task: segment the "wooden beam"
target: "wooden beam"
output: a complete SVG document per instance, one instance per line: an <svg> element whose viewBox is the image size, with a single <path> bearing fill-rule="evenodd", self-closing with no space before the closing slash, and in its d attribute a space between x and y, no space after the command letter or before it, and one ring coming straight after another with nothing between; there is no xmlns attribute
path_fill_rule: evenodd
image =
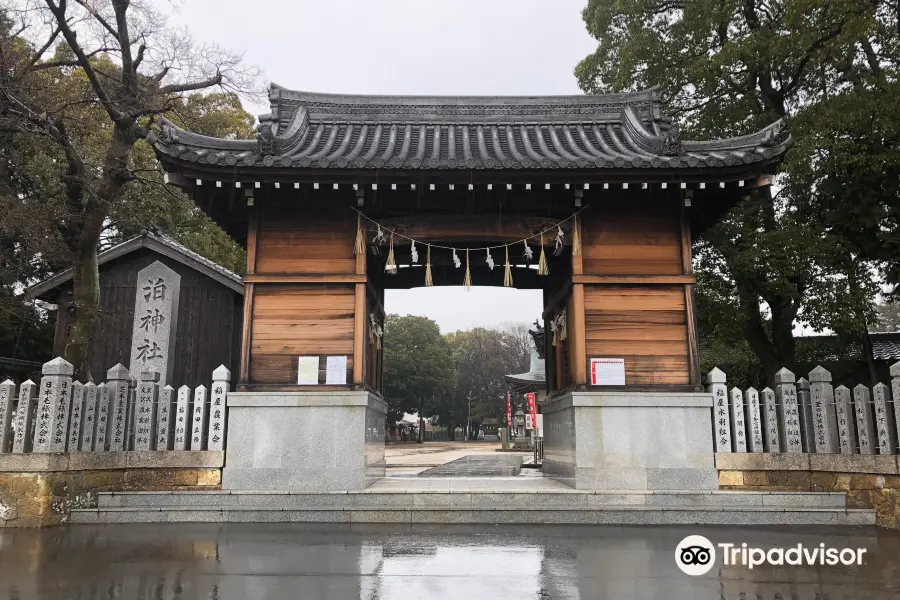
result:
<svg viewBox="0 0 900 600"><path fill-rule="evenodd" d="M697 334L696 313L694 295L694 285L689 284L685 286L685 306L687 322L687 335L689 358L689 381L696 391L702 391L702 382L700 368L699 346Z"/></svg>
<svg viewBox="0 0 900 600"><path fill-rule="evenodd" d="M353 383L357 385L365 385L364 355L365 353L366 331L366 283L357 283L355 287L354 330L354 336L353 377Z"/></svg>
<svg viewBox="0 0 900 600"><path fill-rule="evenodd" d="M553 309L554 309L564 303L568 296L572 288L573 284L571 281L566 281L558 292L552 296L550 300L546 303L544 311L542 314L542 319L547 320L552 317Z"/></svg>
<svg viewBox="0 0 900 600"><path fill-rule="evenodd" d="M380 313L380 317L385 317L386 313L377 291L374 285L371 281L367 280L366 285L368 291L377 309Z"/></svg>
<svg viewBox="0 0 900 600"><path fill-rule="evenodd" d="M693 273L692 262L692 241L690 217L688 208L682 203L681 210L681 244L683 271L684 275L689 275Z"/></svg>
<svg viewBox="0 0 900 600"><path fill-rule="evenodd" d="M692 255L692 240L689 210L682 201L681 210L681 235L682 267L685 278L689 278L693 281L685 281L685 303L689 368L689 382L698 391L702 390L702 383L700 369L699 346L697 331L694 295L694 289L697 278L693 276Z"/></svg>
<svg viewBox="0 0 900 600"><path fill-rule="evenodd" d="M676 275L672 276L662 275L612 275L608 276L600 275L573 275L573 282L577 284L633 285L683 285L696 283L696 277L693 275Z"/></svg>
<svg viewBox="0 0 900 600"><path fill-rule="evenodd" d="M276 275L245 275L243 279L245 283L277 284L280 283L297 283L301 284L305 283L316 284L320 283L351 284L366 283L366 275L353 274L341 275L298 275L278 274Z"/></svg>
<svg viewBox="0 0 900 600"><path fill-rule="evenodd" d="M259 218L258 209L254 206L248 208L247 254L246 275L254 275L256 271L257 246L259 223Z"/></svg>
<svg viewBox="0 0 900 600"><path fill-rule="evenodd" d="M254 283L245 283L244 290L243 323L242 321L242 339L240 365L239 384L245 384L249 383L250 377L250 364L251 344L254 295Z"/></svg>
<svg viewBox="0 0 900 600"><path fill-rule="evenodd" d="M568 337L571 341L571 352L570 360L574 365L574 384L579 385L584 385L588 383L587 374L586 330L584 299L584 284L574 284L572 288L572 309L567 318L567 331Z"/></svg>
<svg viewBox="0 0 900 600"><path fill-rule="evenodd" d="M452 215L434 215L410 216L399 219L383 218L378 220L383 227L418 240L439 240L448 242L459 241L469 243L484 241L497 243L518 242L557 225L561 219L555 218L513 216L498 213L472 216ZM408 240L395 238L395 246L409 246ZM563 243L569 246L572 237L567 235Z"/></svg>

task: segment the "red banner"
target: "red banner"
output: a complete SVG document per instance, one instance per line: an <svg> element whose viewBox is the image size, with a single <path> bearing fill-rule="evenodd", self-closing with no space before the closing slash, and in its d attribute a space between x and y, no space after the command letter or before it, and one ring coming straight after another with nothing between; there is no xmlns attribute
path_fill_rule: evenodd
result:
<svg viewBox="0 0 900 600"><path fill-rule="evenodd" d="M508 390L507 395L507 411L508 426L511 430L513 427L511 408L510 392Z"/></svg>
<svg viewBox="0 0 900 600"><path fill-rule="evenodd" d="M528 401L529 409L532 419L532 425L534 429L537 429L536 411L535 394L533 393L528 393L527 396Z"/></svg>

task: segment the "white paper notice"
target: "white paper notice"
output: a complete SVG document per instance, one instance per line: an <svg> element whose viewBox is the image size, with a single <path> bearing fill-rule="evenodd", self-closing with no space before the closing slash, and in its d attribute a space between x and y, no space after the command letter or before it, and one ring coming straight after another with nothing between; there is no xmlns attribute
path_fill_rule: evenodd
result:
<svg viewBox="0 0 900 600"><path fill-rule="evenodd" d="M326 385L345 385L347 378L347 356L328 356L326 363Z"/></svg>
<svg viewBox="0 0 900 600"><path fill-rule="evenodd" d="M590 362L591 370L591 385L625 385L625 367L623 358L592 358Z"/></svg>
<svg viewBox="0 0 900 600"><path fill-rule="evenodd" d="M298 363L298 376L297 385L318 385L318 374L319 356L300 356Z"/></svg>

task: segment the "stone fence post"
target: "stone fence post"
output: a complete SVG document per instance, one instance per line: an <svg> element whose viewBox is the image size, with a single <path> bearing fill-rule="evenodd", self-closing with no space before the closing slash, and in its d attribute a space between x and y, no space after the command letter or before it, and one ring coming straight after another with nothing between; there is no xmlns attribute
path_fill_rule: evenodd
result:
<svg viewBox="0 0 900 600"><path fill-rule="evenodd" d="M900 434L900 360L891 366L889 372L891 379L891 385L893 404L894 423L899 436Z"/></svg>
<svg viewBox="0 0 900 600"><path fill-rule="evenodd" d="M837 422L837 428L841 454L858 454L856 442L857 438L855 422L855 416L853 413L850 390L845 386L841 385L834 389L835 406Z"/></svg>
<svg viewBox="0 0 900 600"><path fill-rule="evenodd" d="M127 450L127 417L130 394L130 375L127 368L120 363L110 369L107 373L107 387L109 395L108 435L110 451L120 451Z"/></svg>
<svg viewBox="0 0 900 600"><path fill-rule="evenodd" d="M877 383L872 389L875 418L875 424L878 438L879 450L879 454L886 455L897 454L897 440L895 426L890 417L888 403L889 391L887 386L882 383Z"/></svg>
<svg viewBox="0 0 900 600"><path fill-rule="evenodd" d="M206 414L207 388L201 384L195 390L193 405L193 422L191 428L191 433L190 450L195 451L203 451L206 440Z"/></svg>
<svg viewBox="0 0 900 600"><path fill-rule="evenodd" d="M192 418L190 406L191 396L191 390L187 385L183 385L178 390L175 417L174 440L173 449L177 451L184 451L190 449L191 430Z"/></svg>
<svg viewBox="0 0 900 600"><path fill-rule="evenodd" d="M57 358L43 364L39 395L39 401L37 419L34 436L33 453L61 452L65 451L72 382L71 377L74 371L73 366L62 358Z"/></svg>
<svg viewBox="0 0 900 600"><path fill-rule="evenodd" d="M707 374L708 390L713 396L713 418L715 437L715 452L732 452L732 437L727 398L726 374L716 367Z"/></svg>
<svg viewBox="0 0 900 600"><path fill-rule="evenodd" d="M764 452L763 436L762 427L759 394L755 388L751 387L744 392L747 411L746 419L748 426L748 451L758 453Z"/></svg>
<svg viewBox="0 0 900 600"><path fill-rule="evenodd" d="M747 442L746 421L743 400L743 394L739 388L733 387L730 393L730 399L731 409L733 444L735 452L747 452Z"/></svg>
<svg viewBox="0 0 900 600"><path fill-rule="evenodd" d="M70 413L68 437L66 448L70 452L78 452L81 440L85 406L84 399L84 386L80 382L76 381L72 385L72 399Z"/></svg>
<svg viewBox="0 0 900 600"><path fill-rule="evenodd" d="M814 453L816 449L814 427L814 421L810 389L810 382L805 378L801 377L796 383L798 405L802 446L803 452L808 453Z"/></svg>
<svg viewBox="0 0 900 600"><path fill-rule="evenodd" d="M870 393L868 387L862 384L858 384L853 391L860 454L869 455L874 455L877 442L870 400Z"/></svg>
<svg viewBox="0 0 900 600"><path fill-rule="evenodd" d="M168 450L171 445L173 428L172 409L174 390L171 385L165 385L160 392L159 401L157 407L157 431L156 450L161 451Z"/></svg>
<svg viewBox="0 0 900 600"><path fill-rule="evenodd" d="M84 424L81 439L79 445L80 452L90 452L94 450L97 433L97 424L98 388L93 382L89 382L84 385Z"/></svg>
<svg viewBox="0 0 900 600"><path fill-rule="evenodd" d="M134 451L153 451L156 440L156 416L155 411L159 396L159 384L160 374L153 370L145 370L140 372L140 380L136 392L136 400L134 408Z"/></svg>
<svg viewBox="0 0 900 600"><path fill-rule="evenodd" d="M13 435L12 426L15 395L15 383L9 379L0 384L0 453L6 453L11 451Z"/></svg>
<svg viewBox="0 0 900 600"><path fill-rule="evenodd" d="M823 453L834 454L839 453L840 449L838 439L837 425L835 409L835 401L832 384L832 374L821 366L818 366L810 372L812 404L815 429L815 447L817 453Z"/></svg>
<svg viewBox="0 0 900 600"><path fill-rule="evenodd" d="M783 452L792 453L803 453L801 437L800 420L800 414L794 373L783 367L775 375L776 388L775 392L776 400L779 405L782 425L780 444Z"/></svg>
<svg viewBox="0 0 900 600"><path fill-rule="evenodd" d="M108 450L110 440L109 419L111 407L110 404L110 391L108 386L105 382L101 382L97 387L97 415L96 419L97 423L96 435L94 443L94 449L101 452Z"/></svg>
<svg viewBox="0 0 900 600"><path fill-rule="evenodd" d="M225 440L226 412L226 399L229 389L231 373L223 364L213 371L213 382L210 407L207 450L214 451L224 451Z"/></svg>
<svg viewBox="0 0 900 600"><path fill-rule="evenodd" d="M32 380L27 380L20 385L19 392L19 403L16 414L16 430L13 445L13 453L22 453L31 452L33 448L33 434L35 413L37 409L36 400L36 385Z"/></svg>
<svg viewBox="0 0 900 600"><path fill-rule="evenodd" d="M780 441L780 431L778 415L778 409L775 397L775 392L770 388L766 387L762 392L763 398L763 411L762 415L764 420L764 447L766 452L776 453L780 453L782 449Z"/></svg>

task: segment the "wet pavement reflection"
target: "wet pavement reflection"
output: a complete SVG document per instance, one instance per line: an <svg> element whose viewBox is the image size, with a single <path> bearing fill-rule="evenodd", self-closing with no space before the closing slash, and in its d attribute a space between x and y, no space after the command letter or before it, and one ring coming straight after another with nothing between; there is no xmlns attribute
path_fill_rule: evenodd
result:
<svg viewBox="0 0 900 600"><path fill-rule="evenodd" d="M358 599L363 600L473 598L511 599L808 600L876 600L900 598L900 533L868 528L612 527L437 526L237 525L161 525L76 526L46 530L0 530L0 600L50 599L55 600L193 600ZM867 548L862 566L745 567L723 566L721 558L707 575L692 577L680 572L673 556L680 540L690 534L704 535L714 543L744 543L765 549L798 545Z"/></svg>

